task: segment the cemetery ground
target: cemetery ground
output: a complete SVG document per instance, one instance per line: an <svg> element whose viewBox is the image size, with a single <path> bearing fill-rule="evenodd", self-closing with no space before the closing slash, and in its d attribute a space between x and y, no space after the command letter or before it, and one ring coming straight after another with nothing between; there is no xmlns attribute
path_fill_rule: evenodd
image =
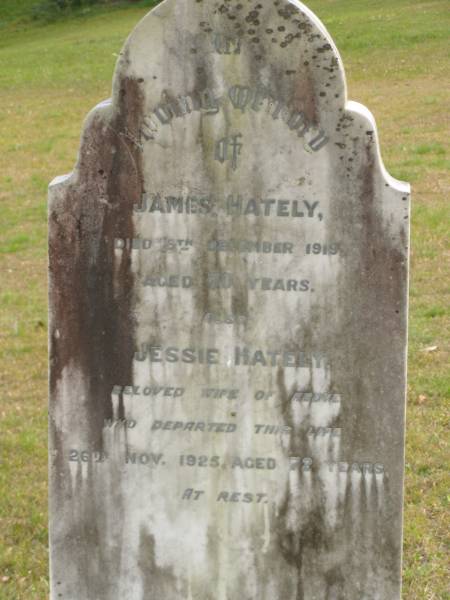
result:
<svg viewBox="0 0 450 600"><path fill-rule="evenodd" d="M75 161L82 119L94 105L109 95L114 62L125 38L148 7L105 9L47 24L40 22L17 23L20 7L26 7L27 1L2 0L0 11L0 154L3 162L0 172L0 361L0 600L44 600L47 596L47 429L46 196L48 182L56 175L70 172ZM449 238L450 222L448 34L450 21L447 1L379 0L375 3L364 0L310 0L307 4L324 21L338 45L346 68L350 99L364 103L377 118L384 164L393 176L411 182L413 194L407 430L404 551L404 600L450 600L448 586L450 514L448 424L450 397L450 255Z"/></svg>

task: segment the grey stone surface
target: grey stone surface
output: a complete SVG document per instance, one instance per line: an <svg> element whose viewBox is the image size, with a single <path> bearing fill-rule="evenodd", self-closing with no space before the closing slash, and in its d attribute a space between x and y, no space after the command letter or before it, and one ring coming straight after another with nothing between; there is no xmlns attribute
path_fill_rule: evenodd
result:
<svg viewBox="0 0 450 600"><path fill-rule="evenodd" d="M50 185L50 475L51 599L81 600L400 600L409 207L409 186L391 178L382 165L374 119L365 107L347 100L343 64L329 35L312 12L298 2L165 0L137 25L121 52L114 79L112 100L100 104L86 118L76 170Z"/></svg>

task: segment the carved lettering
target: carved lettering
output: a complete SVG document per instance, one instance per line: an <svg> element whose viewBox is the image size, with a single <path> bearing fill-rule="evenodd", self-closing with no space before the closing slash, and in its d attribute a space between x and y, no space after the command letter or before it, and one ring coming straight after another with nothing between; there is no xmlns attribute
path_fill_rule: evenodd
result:
<svg viewBox="0 0 450 600"><path fill-rule="evenodd" d="M299 391L294 393L292 397L292 401L298 402L302 402L310 404L317 403L336 403L336 404L341 402L341 395L333 393L324 393L302 392Z"/></svg>
<svg viewBox="0 0 450 600"><path fill-rule="evenodd" d="M150 453L145 453L129 452L128 450L125 459L125 464L131 464L139 466L147 466L151 467L165 464L162 461L163 455L162 453L158 454Z"/></svg>
<svg viewBox="0 0 450 600"><path fill-rule="evenodd" d="M223 423L199 421L167 421L155 420L152 425L151 430L154 431L191 432L210 433L233 433L237 430L237 425L233 423Z"/></svg>
<svg viewBox="0 0 450 600"><path fill-rule="evenodd" d="M263 493L250 493L246 492L226 491L221 491L217 497L217 502L232 503L254 503L258 504L263 503L268 503L267 494Z"/></svg>
<svg viewBox="0 0 450 600"><path fill-rule="evenodd" d="M286 124L289 130L305 140L304 147L307 152L317 152L327 144L329 139L325 132L309 122L304 112L292 107L292 102L279 97L277 93L264 86L253 88L247 85L235 84L228 89L226 96L218 98L207 88L199 92L193 92L175 97L157 106L151 114L145 116L141 130L141 137L147 141L154 140L158 133L160 127L167 125L175 118L179 118L200 111L207 115L215 115L228 100L233 108L242 112L251 111L257 112L264 109L267 114L274 120L280 120ZM239 38L233 38L220 34L214 34L212 38L214 51L221 55L240 54L241 44ZM222 161L227 160L219 158L215 158ZM219 156L223 155L220 149Z"/></svg>
<svg viewBox="0 0 450 600"><path fill-rule="evenodd" d="M236 170L238 165L238 159L242 149L243 145L239 140L243 135L239 133L234 135L223 138L216 142L214 158L221 163L229 161L231 166L232 170Z"/></svg>

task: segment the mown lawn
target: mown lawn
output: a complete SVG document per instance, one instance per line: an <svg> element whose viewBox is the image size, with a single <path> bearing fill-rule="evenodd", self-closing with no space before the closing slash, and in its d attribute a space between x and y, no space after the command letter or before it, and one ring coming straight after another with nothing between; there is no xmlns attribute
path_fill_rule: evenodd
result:
<svg viewBox="0 0 450 600"><path fill-rule="evenodd" d="M1 278L0 295L0 600L44 600L47 596L47 522L46 257L46 187L53 176L70 171L75 161L82 119L92 106L109 96L113 67L122 42L147 8L103 9L48 24L32 22L17 25L17 19L28 10L31 0L1 0L0 13L0 267ZM449 470L450 340L450 262L449 51L450 14L448 0L310 0L308 4L325 22L336 41L346 64L350 98L365 103L377 117L385 163L392 175L413 183L412 258L404 554L404 600L450 600L448 587L450 512Z"/></svg>

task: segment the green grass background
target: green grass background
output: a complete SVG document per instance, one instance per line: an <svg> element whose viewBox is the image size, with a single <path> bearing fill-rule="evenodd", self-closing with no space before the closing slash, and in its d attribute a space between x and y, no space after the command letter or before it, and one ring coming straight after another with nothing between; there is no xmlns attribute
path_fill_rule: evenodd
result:
<svg viewBox="0 0 450 600"><path fill-rule="evenodd" d="M0 0L0 498L0 600L43 600L48 597L47 509L46 270L46 193L48 182L56 175L69 172L75 162L81 125L86 113L101 100L109 96L114 65L124 39L147 10L143 2L130 6L98 7L48 23L28 19L33 0ZM448 0L310 0L307 4L326 24L341 51L347 71L350 98L365 103L377 117L384 160L391 174L413 184L412 253L404 552L404 600L449 600L449 532L450 528L449 451L450 227L449 91L450 9Z"/></svg>

